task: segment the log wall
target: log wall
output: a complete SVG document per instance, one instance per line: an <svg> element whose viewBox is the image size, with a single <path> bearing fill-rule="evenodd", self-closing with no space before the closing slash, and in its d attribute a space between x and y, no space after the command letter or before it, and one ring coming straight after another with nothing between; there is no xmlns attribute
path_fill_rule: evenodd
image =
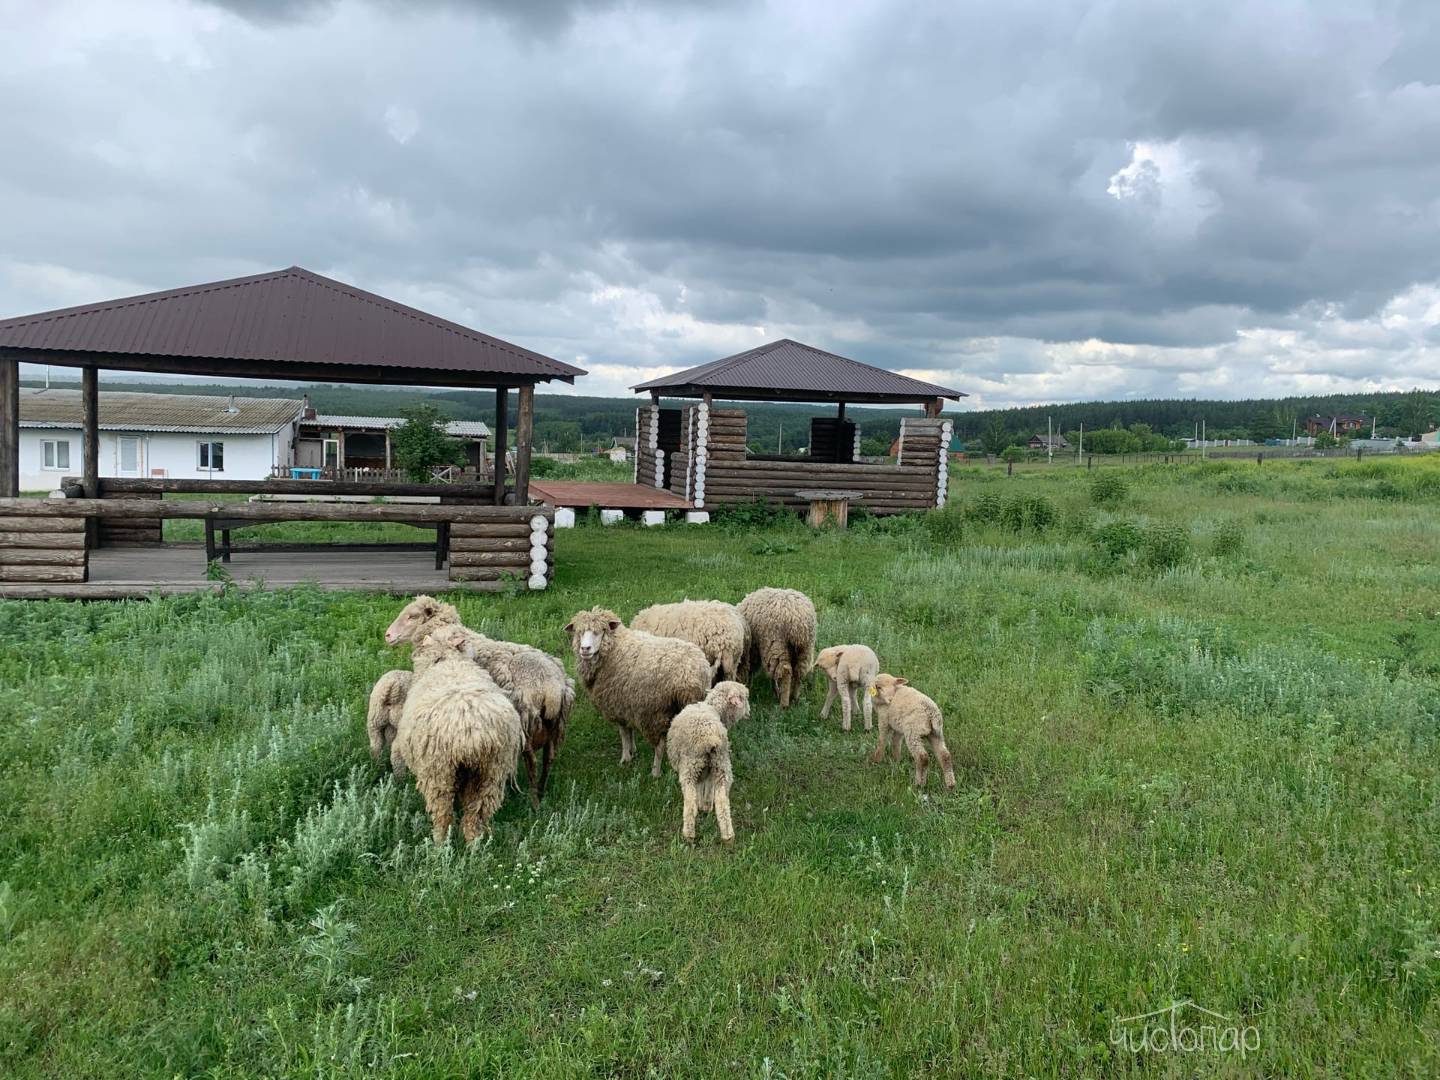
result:
<svg viewBox="0 0 1440 1080"><path fill-rule="evenodd" d="M545 589L554 576L554 509L547 507L531 506L496 508L497 514L484 520L457 522L450 525L449 577L455 581L478 582L495 582L511 579L524 581L531 590Z"/></svg>
<svg viewBox="0 0 1440 1080"><path fill-rule="evenodd" d="M86 519L82 517L49 517L7 512L0 519L0 583L74 583L87 581Z"/></svg>

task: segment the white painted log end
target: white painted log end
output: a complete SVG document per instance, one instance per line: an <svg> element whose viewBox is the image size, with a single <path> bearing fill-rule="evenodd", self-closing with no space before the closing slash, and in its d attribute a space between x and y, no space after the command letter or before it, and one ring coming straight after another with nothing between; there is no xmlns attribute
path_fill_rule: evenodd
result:
<svg viewBox="0 0 1440 1080"><path fill-rule="evenodd" d="M665 514L663 510L647 510L642 512L642 523L646 526L658 526L665 524Z"/></svg>
<svg viewBox="0 0 1440 1080"><path fill-rule="evenodd" d="M575 525L575 511L571 508L559 508L555 511L554 524L556 528L573 528Z"/></svg>
<svg viewBox="0 0 1440 1080"><path fill-rule="evenodd" d="M548 581L545 575L541 573L531 574L528 580L528 586L530 590L538 591L543 590L547 587Z"/></svg>
<svg viewBox="0 0 1440 1080"><path fill-rule="evenodd" d="M544 531L548 530L548 521L545 516L537 514L531 517L529 523L531 527L532 531Z"/></svg>

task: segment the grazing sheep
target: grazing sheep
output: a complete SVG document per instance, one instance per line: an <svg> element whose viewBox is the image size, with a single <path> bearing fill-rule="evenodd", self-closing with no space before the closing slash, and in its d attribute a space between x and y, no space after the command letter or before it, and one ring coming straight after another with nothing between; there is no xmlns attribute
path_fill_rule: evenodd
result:
<svg viewBox="0 0 1440 1080"><path fill-rule="evenodd" d="M399 721L414 675L411 671L393 670L381 676L372 689L369 698L367 717L367 729L372 758L379 760L383 752L390 750L392 769L397 777L403 779L408 773L405 762L394 753L393 746Z"/></svg>
<svg viewBox="0 0 1440 1080"><path fill-rule="evenodd" d="M926 741L942 767L945 786L953 792L956 785L952 757L944 741L942 712L932 699L907 684L909 680L879 673L870 692L876 701L878 722L878 745L871 758L872 762L879 763L885 760L887 739L897 761L900 757L900 743L902 738L910 752L915 768L914 784L924 788L928 777L929 756L925 748Z"/></svg>
<svg viewBox="0 0 1440 1080"><path fill-rule="evenodd" d="M743 684L724 680L710 690L704 701L689 705L677 715L671 725L667 741L667 755L681 787L683 800L682 836L690 842L696 838L696 813L714 812L721 837L726 842L733 841L734 833L730 811L729 792L733 779L728 731L739 721L749 716L749 691Z"/></svg>
<svg viewBox="0 0 1440 1080"><path fill-rule="evenodd" d="M748 657L749 645L748 626L736 607L728 603L706 600L685 602L653 605L637 613L629 626L634 630L642 630L659 636L676 638L694 643L702 649L711 667L711 677L733 680L741 677Z"/></svg>
<svg viewBox="0 0 1440 1080"><path fill-rule="evenodd" d="M525 766L531 789L532 804L538 806L547 786L552 759L563 743L575 696L574 682L568 678L560 660L528 645L499 641L464 627L454 606L426 595L418 595L401 611L384 634L387 644L396 645L452 628L474 647L469 657L492 676L516 706L526 731ZM537 778L536 752L541 758Z"/></svg>
<svg viewBox="0 0 1440 1080"><path fill-rule="evenodd" d="M750 629L751 654L774 682L777 697L782 708L788 707L794 692L798 689L813 667L817 620L815 608L810 599L802 593L791 589L762 588L747 595L737 607Z"/></svg>
<svg viewBox="0 0 1440 1080"><path fill-rule="evenodd" d="M488 674L455 651L451 645L425 638L416 650L424 665L423 673L416 675L407 695L393 748L413 772L432 821L434 842L442 845L448 841L457 794L462 808L461 828L467 843L489 830L490 820L503 802L505 785L515 779L524 736L516 708Z"/></svg>
<svg viewBox="0 0 1440 1080"><path fill-rule="evenodd" d="M674 715L688 705L703 699L710 687L710 667L702 650L692 643L626 628L616 613L599 607L577 613L564 630L571 638L580 678L599 714L619 728L622 749L620 764L630 763L634 754L634 736L637 731L655 748L651 776L660 777L667 733Z"/></svg>
<svg viewBox="0 0 1440 1080"><path fill-rule="evenodd" d="M832 703L838 693L842 708L842 729L847 731L851 730L852 712L852 698L858 693L860 697L865 729L868 733L872 728L873 705L869 691L879 671L878 658L872 649L863 644L831 646L821 651L815 661L816 668L825 674L829 682L826 699L820 713L821 720L827 718Z"/></svg>
<svg viewBox="0 0 1440 1080"><path fill-rule="evenodd" d="M491 639L457 624L443 624L429 633L428 640L441 643L478 665L490 675L511 700L520 716L527 740L523 756L530 785L532 806L538 806L547 786L552 757L562 745L575 698L575 685L558 659L530 646ZM537 771L536 752L541 754L541 763ZM425 659L417 652L417 664Z"/></svg>

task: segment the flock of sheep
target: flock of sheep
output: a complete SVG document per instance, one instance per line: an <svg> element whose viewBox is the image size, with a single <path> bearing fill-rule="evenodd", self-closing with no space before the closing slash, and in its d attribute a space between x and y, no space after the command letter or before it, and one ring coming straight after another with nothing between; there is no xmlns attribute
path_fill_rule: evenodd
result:
<svg viewBox="0 0 1440 1080"><path fill-rule="evenodd" d="M722 839L732 841L730 730L749 715L749 691L743 681L757 665L772 679L781 708L786 708L814 668L830 680L821 719L839 696L844 730L851 730L853 700L858 694L866 731L878 719L878 744L871 761L882 762L889 748L898 761L902 740L912 756L915 785L925 786L931 755L940 763L947 788L955 789L952 759L944 740L942 713L934 701L895 676L880 673L877 655L865 645L836 645L815 654L817 623L814 605L801 591L762 587L734 605L717 601L688 601L645 608L626 626L615 612L599 607L577 613L567 626L580 680L597 712L619 728L622 765L633 760L637 733L653 747L652 776L659 777L667 756L683 791L683 838L694 840L697 813L714 812ZM403 609L384 634L388 645L412 644L412 670L387 671L370 693L367 725L371 754L378 759L387 749L397 778L413 774L432 822L435 843L448 842L458 797L462 832L467 843L485 833L524 761L532 802L538 806L575 702L575 685L559 659L529 645L494 640L465 627L453 605L419 595Z"/></svg>

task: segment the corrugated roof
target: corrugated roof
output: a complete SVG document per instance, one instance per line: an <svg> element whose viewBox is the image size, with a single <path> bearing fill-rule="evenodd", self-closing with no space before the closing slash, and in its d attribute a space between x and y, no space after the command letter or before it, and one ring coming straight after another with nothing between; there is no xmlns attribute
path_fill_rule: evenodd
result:
<svg viewBox="0 0 1440 1080"><path fill-rule="evenodd" d="M572 381L583 369L294 266L280 271L0 320L0 348L172 358L338 365L511 375L528 379Z"/></svg>
<svg viewBox="0 0 1440 1080"><path fill-rule="evenodd" d="M646 382L631 388L636 391L662 390L688 397L706 391L718 396L752 396L803 400L806 393L855 401L919 401L941 397L957 399L966 396L962 392L918 380L788 339L783 339L716 361Z"/></svg>
<svg viewBox="0 0 1440 1080"><path fill-rule="evenodd" d="M403 418L394 417L318 414L314 419L302 421L302 425L339 429L396 428L405 422ZM448 421L445 425L446 434L458 437L488 438L491 430L481 421Z"/></svg>
<svg viewBox="0 0 1440 1080"><path fill-rule="evenodd" d="M99 391L98 420L101 430L259 434L274 434L296 419L305 404L299 399L257 398ZM20 392L20 426L26 428L83 428L83 403L80 389L21 387Z"/></svg>

